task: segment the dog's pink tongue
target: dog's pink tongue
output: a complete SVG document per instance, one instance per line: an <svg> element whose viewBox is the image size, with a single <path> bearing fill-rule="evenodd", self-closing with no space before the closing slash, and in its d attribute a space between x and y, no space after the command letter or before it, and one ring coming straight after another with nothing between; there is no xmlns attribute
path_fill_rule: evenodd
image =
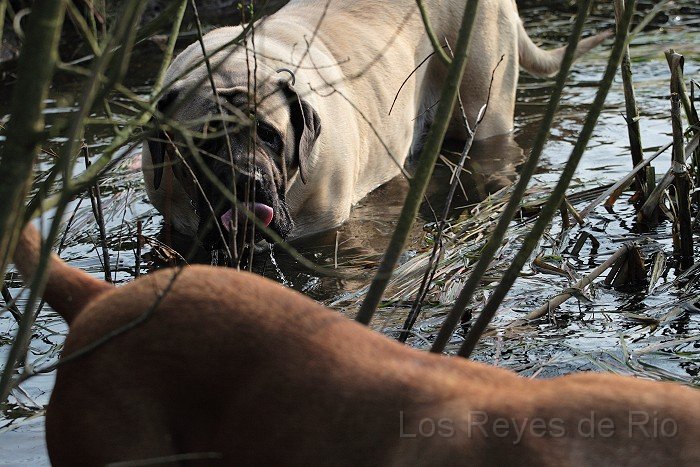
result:
<svg viewBox="0 0 700 467"><path fill-rule="evenodd" d="M269 226L273 219L274 213L272 207L262 203L255 202L253 209L254 214L262 221L265 226Z"/></svg>
<svg viewBox="0 0 700 467"><path fill-rule="evenodd" d="M226 231L230 231L231 229L231 222L233 215L233 213L231 209L230 209L224 213L221 217L221 221Z"/></svg>
<svg viewBox="0 0 700 467"><path fill-rule="evenodd" d="M269 226L272 221L274 216L274 212L272 208L266 204L255 202L252 207L252 211L265 226ZM232 219L233 219L233 210L230 209L221 216L221 221L226 230L230 231ZM239 211L239 219L243 221L245 218L245 214Z"/></svg>

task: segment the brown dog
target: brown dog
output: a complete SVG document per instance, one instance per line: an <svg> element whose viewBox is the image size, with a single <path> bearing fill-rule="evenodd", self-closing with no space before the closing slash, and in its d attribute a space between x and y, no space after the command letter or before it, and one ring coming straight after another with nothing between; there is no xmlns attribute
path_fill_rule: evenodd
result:
<svg viewBox="0 0 700 467"><path fill-rule="evenodd" d="M64 264L54 255L44 298L71 324L63 355L71 354L156 307L150 319L83 356L60 367L47 414L47 440L51 461L57 465L99 465L117 461L222 463L227 464L340 464L344 465L411 464L462 465L486 464L591 465L688 465L700 463L700 392L677 385L602 374L580 374L545 380L526 380L508 371L464 360L424 353L399 344L264 278L236 271L202 266L162 270L116 289ZM31 277L37 262L40 238L35 228L26 228L14 258L24 277Z"/></svg>

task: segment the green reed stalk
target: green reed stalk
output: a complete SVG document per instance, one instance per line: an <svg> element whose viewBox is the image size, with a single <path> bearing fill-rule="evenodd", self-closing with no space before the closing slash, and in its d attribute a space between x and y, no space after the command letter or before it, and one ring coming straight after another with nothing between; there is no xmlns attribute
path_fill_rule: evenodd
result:
<svg viewBox="0 0 700 467"><path fill-rule="evenodd" d="M29 190L34 159L44 138L44 123L43 112L50 84L58 57L58 46L65 8L64 2L60 0L37 3L29 17L26 35L18 63L17 78L14 85L11 108L11 116L5 132L6 139L0 160L0 228L0 278L4 275L5 269L10 259L20 232L25 198Z"/></svg>
<svg viewBox="0 0 700 467"><path fill-rule="evenodd" d="M5 401L13 385L12 378L17 363L24 358L29 341L31 328L36 317L34 306L38 301L45 284L47 264L51 247L59 231L63 214L71 196L69 188L72 177L72 170L83 135L85 123L96 101L104 97L109 91L125 74L137 31L131 26L140 20L145 4L136 0L131 0L124 7L122 16L114 28L114 32L106 42L99 57L92 68L92 74L85 87L81 99L81 106L72 117L66 143L54 170L55 174L62 174L63 186L46 241L43 245L36 276L33 280L27 306L9 354L0 382L0 401ZM19 204L17 218L20 219L23 212L24 199L31 175L31 167L39 145L38 140L31 154L24 153L25 162L29 164L25 178L24 193L18 200ZM54 58L50 63L52 71L55 67L57 55L56 50L60 33L61 20L53 32L51 40L45 38L46 25L42 24L43 30L39 29L37 42L51 42ZM65 11L63 2L47 2L47 4L60 3L60 11L52 11L52 21L58 15L62 21ZM23 47L21 60L26 56L36 58L35 49ZM43 133L43 119L35 122L34 130ZM8 262L11 253L0 246L0 251ZM33 73L47 65L45 60L41 65L36 65ZM15 227L18 234L22 220L18 220ZM47 74L46 85L50 82L51 74ZM107 77L107 86L102 78Z"/></svg>
<svg viewBox="0 0 700 467"><path fill-rule="evenodd" d="M488 267L502 243L510 223L518 209L531 178L537 169L540 158L549 135L552 124L557 111L570 68L574 60L576 48L592 4L592 0L586 0L580 4L579 14L576 19L548 105L528 159L522 167L520 176L507 204L489 240L483 249L479 259L458 297L453 307L447 315L435 341L431 348L431 352L439 353L443 351Z"/></svg>
<svg viewBox="0 0 700 467"><path fill-rule="evenodd" d="M437 38L433 29L423 0L415 0L419 9L426 33L428 36L435 52L441 61L447 65L451 65L452 59L447 54Z"/></svg>
<svg viewBox="0 0 700 467"><path fill-rule="evenodd" d="M27 31L18 63L17 80L14 85L10 120L7 125L6 140L0 161L0 233L0 277L4 277L5 270L14 251L23 224L24 202L31 184L33 163L45 136L43 112L49 88L58 58L58 47L65 10L65 3L61 0L36 2L28 20ZM0 380L0 401L4 401L9 393L15 365L31 333L33 313L27 311L22 316ZM43 273L38 273L34 285L41 285Z"/></svg>
<svg viewBox="0 0 700 467"><path fill-rule="evenodd" d="M440 151L457 98L466 65L468 48L478 5L478 0L470 0L466 4L452 62L449 68L447 79L440 98L435 120L431 126L426 143L420 155L416 172L410 182L410 187L394 232L381 264L371 284L368 292L355 319L360 323L369 324L385 290L400 255L403 250L411 227L416 217Z"/></svg>
<svg viewBox="0 0 700 467"><path fill-rule="evenodd" d="M623 16L617 29L613 48L603 78L578 139L566 164L559 180L547 202L540 213L534 226L525 239L523 245L486 304L484 308L468 334L458 353L461 357L469 357L480 337L495 314L502 301L519 275L522 268L528 260L561 203L567 189L589 141L604 105L608 93L616 74L626 46L630 23L634 14L636 0L627 0Z"/></svg>
<svg viewBox="0 0 700 467"><path fill-rule="evenodd" d="M2 44L3 35L4 29L4 22L6 11L7 5L9 0L1 0L0 3L0 44Z"/></svg>

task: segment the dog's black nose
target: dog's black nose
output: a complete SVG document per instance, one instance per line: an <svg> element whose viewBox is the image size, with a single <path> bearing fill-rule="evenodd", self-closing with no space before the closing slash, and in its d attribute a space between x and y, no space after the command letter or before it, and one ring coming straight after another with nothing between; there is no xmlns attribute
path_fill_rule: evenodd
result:
<svg viewBox="0 0 700 467"><path fill-rule="evenodd" d="M240 201L245 202L256 201L258 197L262 196L265 191L264 176L257 170L251 173L242 172L237 174L235 188L235 195Z"/></svg>

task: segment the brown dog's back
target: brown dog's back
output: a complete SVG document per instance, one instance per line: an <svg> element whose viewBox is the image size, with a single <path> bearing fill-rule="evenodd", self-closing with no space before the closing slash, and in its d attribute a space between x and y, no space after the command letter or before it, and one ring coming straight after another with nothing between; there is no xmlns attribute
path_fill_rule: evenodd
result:
<svg viewBox="0 0 700 467"><path fill-rule="evenodd" d="M219 458L223 464L410 464L447 465L514 463L546 465L661 464L691 465L700 462L700 392L676 385L601 374L572 375L548 380L527 380L505 370L460 359L429 354L405 347L265 278L232 270L201 266L159 271L115 289L53 258L46 294L72 321L63 356L71 355L123 326L145 317L139 324L83 356L60 365L47 414L47 442L54 465L94 465L131 460L199 459L206 466ZM32 273L39 235L31 229L23 235L19 250L21 271ZM73 306L61 305L64 297L72 297Z"/></svg>

